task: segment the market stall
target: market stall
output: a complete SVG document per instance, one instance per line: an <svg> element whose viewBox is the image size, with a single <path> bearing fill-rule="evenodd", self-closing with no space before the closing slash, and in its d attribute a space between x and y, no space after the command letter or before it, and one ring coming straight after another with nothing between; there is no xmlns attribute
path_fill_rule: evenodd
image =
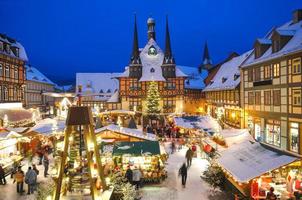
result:
<svg viewBox="0 0 302 200"><path fill-rule="evenodd" d="M127 141L132 142L139 141L143 141L147 140L152 141L157 141L156 137L154 134L143 132L142 130L136 129L126 128L116 125L112 124L95 130L96 136L97 136L97 140L104 139L112 139L118 142L119 141Z"/></svg>
<svg viewBox="0 0 302 200"><path fill-rule="evenodd" d="M140 122L140 120L136 119L135 115L137 114L133 111L125 110L111 110L109 111L100 112L99 115L101 124L106 126L107 125L114 123L121 125L123 127L128 127L129 121L130 123L131 118L133 119L135 118L138 125Z"/></svg>
<svg viewBox="0 0 302 200"><path fill-rule="evenodd" d="M15 132L3 132L3 130L0 134L0 164L3 168L5 172L5 174L7 174L11 173L12 169L18 165L22 161L23 157L20 153L20 148L18 148L18 143L21 142L28 142L28 139L23 137L23 136Z"/></svg>
<svg viewBox="0 0 302 200"><path fill-rule="evenodd" d="M166 172L164 168L164 165L161 158L160 146L158 141L143 141L141 142L119 142L114 145L112 155L113 159L114 167L121 169L124 174L127 169L129 165L133 169L136 167L140 169L143 175L143 180L145 183L154 182L159 182L166 177Z"/></svg>
<svg viewBox="0 0 302 200"><path fill-rule="evenodd" d="M297 161L301 159L287 152L276 149L266 145L255 142L246 141L239 144L234 145L221 153L221 157L217 158L217 162L221 167L229 180L243 195L258 199L264 198L271 187L274 187L277 197L283 199L287 199L293 196L295 191L293 190L302 190L300 185L295 189L296 180L301 181L302 170L301 165L301 161Z"/></svg>

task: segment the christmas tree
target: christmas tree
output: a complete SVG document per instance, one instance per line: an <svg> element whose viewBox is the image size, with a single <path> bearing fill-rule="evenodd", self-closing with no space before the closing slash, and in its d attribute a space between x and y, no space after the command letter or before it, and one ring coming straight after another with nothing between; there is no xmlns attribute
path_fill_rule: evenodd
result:
<svg viewBox="0 0 302 200"><path fill-rule="evenodd" d="M147 90L146 106L147 110L146 108L147 115L150 117L153 117L158 116L156 115L160 113L160 109L159 104L160 98L158 88L158 84L155 82L153 81L149 83L148 92Z"/></svg>

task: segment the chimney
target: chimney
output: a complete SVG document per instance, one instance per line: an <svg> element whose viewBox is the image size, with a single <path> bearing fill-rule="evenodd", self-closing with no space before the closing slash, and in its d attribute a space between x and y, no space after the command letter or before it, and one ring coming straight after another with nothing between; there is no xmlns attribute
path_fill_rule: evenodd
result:
<svg viewBox="0 0 302 200"><path fill-rule="evenodd" d="M298 9L294 11L293 14L293 23L297 23L302 20L302 9Z"/></svg>

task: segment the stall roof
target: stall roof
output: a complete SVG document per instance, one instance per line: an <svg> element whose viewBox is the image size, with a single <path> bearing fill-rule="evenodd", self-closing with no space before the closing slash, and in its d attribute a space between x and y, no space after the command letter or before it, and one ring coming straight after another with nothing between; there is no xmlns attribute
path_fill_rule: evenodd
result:
<svg viewBox="0 0 302 200"><path fill-rule="evenodd" d="M232 129L225 129L221 131L221 135L223 136L226 141L226 143L229 147L234 145L239 144L245 141L250 141L254 142L255 141L253 137L252 137L247 129L236 129L230 128Z"/></svg>
<svg viewBox="0 0 302 200"><path fill-rule="evenodd" d="M143 133L143 131L138 129L134 129L122 127L121 127L117 125L111 124L109 125L95 130L96 135L97 134L106 130L119 133L125 135L142 139L152 141L157 141L156 136L154 134L148 133Z"/></svg>
<svg viewBox="0 0 302 200"><path fill-rule="evenodd" d="M48 136L49 135L53 133L53 132L55 128L57 132L60 132L64 130L65 128L65 121L61 120L54 119L48 118L41 120L36 122L36 125L30 129L27 133L34 132L36 132L40 134Z"/></svg>
<svg viewBox="0 0 302 200"><path fill-rule="evenodd" d="M215 132L219 132L221 128L217 121L211 117L209 116L185 116L181 117L174 117L174 121L176 126L181 127L187 129L201 129L212 130Z"/></svg>
<svg viewBox="0 0 302 200"><path fill-rule="evenodd" d="M159 155L160 153L160 146L158 141L145 141L141 142L119 142L114 145L113 150L113 155L129 155L133 156L152 155Z"/></svg>
<svg viewBox="0 0 302 200"><path fill-rule="evenodd" d="M32 117L32 113L29 111L22 108L14 108L12 109L0 109L0 118L3 119L4 119L5 115L6 115L9 122L14 122L12 123L20 122L26 120L30 120Z"/></svg>
<svg viewBox="0 0 302 200"><path fill-rule="evenodd" d="M268 172L288 164L293 162L298 159L298 158L285 153L285 152L270 149L260 143L247 141L233 146L226 150L222 153L220 158L217 159L217 163L226 170L233 176L234 180L243 183L248 182L252 179L262 175Z"/></svg>

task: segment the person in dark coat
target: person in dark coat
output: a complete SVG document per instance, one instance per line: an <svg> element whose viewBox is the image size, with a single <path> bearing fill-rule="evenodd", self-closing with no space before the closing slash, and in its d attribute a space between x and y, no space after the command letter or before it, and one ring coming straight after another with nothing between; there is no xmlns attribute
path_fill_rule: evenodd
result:
<svg viewBox="0 0 302 200"><path fill-rule="evenodd" d="M0 167L0 183L1 185L5 185L6 184L5 173L4 169L3 168L1 164Z"/></svg>
<svg viewBox="0 0 302 200"><path fill-rule="evenodd" d="M28 194L33 194L37 183L37 175L35 171L30 167L29 167L27 172L26 173L25 178L25 182L28 186L28 190L27 194L30 195Z"/></svg>
<svg viewBox="0 0 302 200"><path fill-rule="evenodd" d="M182 166L179 170L179 174L182 178L182 183L183 187L185 187L187 178L187 168L185 163L184 162Z"/></svg>
<svg viewBox="0 0 302 200"><path fill-rule="evenodd" d="M190 147L187 151L185 156L187 161L187 165L188 167L191 166L192 162L193 154L194 154L191 148Z"/></svg>
<svg viewBox="0 0 302 200"><path fill-rule="evenodd" d="M50 174L48 174L49 164L49 159L46 153L44 156L43 162L44 168L44 177L48 177L46 176Z"/></svg>
<svg viewBox="0 0 302 200"><path fill-rule="evenodd" d="M271 187L269 192L267 193L266 200L277 200L277 197L274 193L274 189L275 188Z"/></svg>
<svg viewBox="0 0 302 200"><path fill-rule="evenodd" d="M132 184L133 171L131 169L129 165L128 167L125 174L125 178L126 178L128 182Z"/></svg>

